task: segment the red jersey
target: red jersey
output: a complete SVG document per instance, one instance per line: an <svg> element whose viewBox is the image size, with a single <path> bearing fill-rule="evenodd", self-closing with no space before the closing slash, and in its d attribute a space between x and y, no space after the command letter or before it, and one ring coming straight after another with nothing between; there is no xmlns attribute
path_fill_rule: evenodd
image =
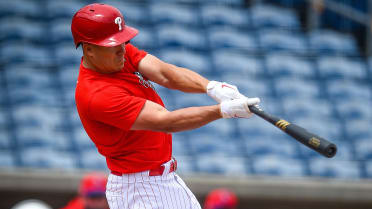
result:
<svg viewBox="0 0 372 209"><path fill-rule="evenodd" d="M75 96L76 104L79 115L85 130L97 147L99 152L106 157L106 161L109 169L113 171L124 173L133 173L152 169L157 167L171 159L172 145L172 135L167 133L142 130L130 130L147 99L164 106L163 102L147 79L142 77L138 72L138 65L141 59L148 53L139 49L128 43L125 47L126 51L125 56L125 63L123 69L119 72L108 74L103 74L83 67L81 62Z"/></svg>

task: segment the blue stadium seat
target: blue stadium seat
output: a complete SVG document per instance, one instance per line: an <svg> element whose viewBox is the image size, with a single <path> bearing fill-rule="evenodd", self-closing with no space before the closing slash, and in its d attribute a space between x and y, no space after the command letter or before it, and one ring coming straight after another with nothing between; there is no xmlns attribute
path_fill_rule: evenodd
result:
<svg viewBox="0 0 372 209"><path fill-rule="evenodd" d="M16 166L16 161L11 151L7 150L4 150L0 151L0 168L11 168Z"/></svg>
<svg viewBox="0 0 372 209"><path fill-rule="evenodd" d="M299 155L297 148L296 142L291 139L283 133L273 134L269 134L263 133L259 135L249 135L244 134L243 136L245 143L245 148L246 152L249 156L258 158L265 155L272 155L285 156L289 158L297 158Z"/></svg>
<svg viewBox="0 0 372 209"><path fill-rule="evenodd" d="M240 133L240 136L248 139L252 137L259 138L263 140L265 140L263 138L271 139L277 137L282 132L278 129L276 129L272 127L272 125L261 118L257 116L253 116L252 118L248 119L241 119L237 120L237 128Z"/></svg>
<svg viewBox="0 0 372 209"><path fill-rule="evenodd" d="M51 87L53 83L51 73L45 70L41 70L35 67L30 66L21 64L16 64L14 65L9 65L6 67L5 76L8 85L10 89L14 89L19 88L23 89L30 88L35 88L40 89L45 88L49 88Z"/></svg>
<svg viewBox="0 0 372 209"><path fill-rule="evenodd" d="M22 154L20 155L22 164L24 167L43 168L47 168L68 169L75 169L77 166L76 159L78 159L77 156L73 153L56 151L47 147L29 147L22 150Z"/></svg>
<svg viewBox="0 0 372 209"><path fill-rule="evenodd" d="M42 88L36 89L38 88L31 88L34 86L30 86L30 88L23 89L19 88L10 90L9 93L9 102L14 105L26 105L30 104L34 105L55 106L57 107L62 105L62 101L58 91L55 90L57 89L52 88L40 89Z"/></svg>
<svg viewBox="0 0 372 209"><path fill-rule="evenodd" d="M332 81L328 81L327 84L327 90L330 97L333 100L342 102L346 100L362 100L367 101L371 99L372 98L372 94L369 86L363 84L359 82L354 82L346 80L336 80Z"/></svg>
<svg viewBox="0 0 372 209"><path fill-rule="evenodd" d="M261 60L255 57L246 55L243 53L233 50L219 49L221 50L214 50L212 53L212 59L216 72L225 75L236 75L242 78L247 77L247 78L255 76L264 75L264 68Z"/></svg>
<svg viewBox="0 0 372 209"><path fill-rule="evenodd" d="M9 101L14 104L30 104L51 105L56 106L60 105L61 101L54 85L52 77L50 72L27 66L28 65L9 65L6 69L6 77L9 88Z"/></svg>
<svg viewBox="0 0 372 209"><path fill-rule="evenodd" d="M11 142L11 136L9 132L6 127L4 127L1 123L0 126L0 150L7 150L11 149L12 140ZM0 117L3 117L3 114L0 114ZM2 120L1 118L0 120Z"/></svg>
<svg viewBox="0 0 372 209"><path fill-rule="evenodd" d="M180 175L189 174L195 173L196 167L195 159L189 156L186 156L174 155L177 161L177 174L182 174Z"/></svg>
<svg viewBox="0 0 372 209"><path fill-rule="evenodd" d="M200 0L149 0L149 2L154 3L154 2L156 3L160 2L167 3L176 3L174 2L181 4L196 4L200 2Z"/></svg>
<svg viewBox="0 0 372 209"><path fill-rule="evenodd" d="M21 0L13 0L11 1L0 1L0 17L5 16L3 17L16 16L21 16L27 18L40 18L44 17L45 13L44 11L40 5L37 1Z"/></svg>
<svg viewBox="0 0 372 209"><path fill-rule="evenodd" d="M272 75L272 76L276 78L281 77L286 77L307 78L314 78L316 75L316 70L314 67L313 63L305 58L294 56L289 53L281 53L275 52L277 53L270 53L266 55L265 62L267 69L268 73Z"/></svg>
<svg viewBox="0 0 372 209"><path fill-rule="evenodd" d="M72 48L73 46L73 39L71 31L71 19L69 18L61 18L54 21L54 24L51 24L50 29L50 35L48 39L51 43L60 44L63 42L66 42L71 45Z"/></svg>
<svg viewBox="0 0 372 209"><path fill-rule="evenodd" d="M359 167L359 163L355 161L343 161L331 160L323 158L319 158L315 159L311 159L311 163L309 165L313 176L331 177L340 178L356 179L361 177L361 171Z"/></svg>
<svg viewBox="0 0 372 209"><path fill-rule="evenodd" d="M79 115L75 106L70 109L69 119L70 118L71 125L76 129L77 129L78 133L78 135L82 134L81 131L84 131L83 128Z"/></svg>
<svg viewBox="0 0 372 209"><path fill-rule="evenodd" d="M48 47L41 47L41 46L24 42L17 42L11 41L13 42L6 42L0 49L0 61L5 64L12 63L10 64L17 63L26 63L29 65L47 66L52 65L53 61Z"/></svg>
<svg viewBox="0 0 372 209"><path fill-rule="evenodd" d="M158 24L162 24L166 23L173 24L181 24L185 25L196 26L200 25L200 22L198 12L198 8L184 5L159 2L160 3L155 3L151 4L149 9L150 11L150 16L153 23Z"/></svg>
<svg viewBox="0 0 372 209"><path fill-rule="evenodd" d="M177 92L177 99L173 101L175 102L175 106L177 109L180 108L197 106L201 106L212 105L216 103L214 100L205 94L188 94L190 93L185 94L183 93ZM167 100L165 97L164 100Z"/></svg>
<svg viewBox="0 0 372 209"><path fill-rule="evenodd" d="M182 47L186 48L193 49L205 50L207 46L206 39L202 31L195 28L189 28L178 25L177 25L161 24L163 25L158 25L156 28L156 34L159 41L160 46L163 47Z"/></svg>
<svg viewBox="0 0 372 209"><path fill-rule="evenodd" d="M173 134L172 135L172 155L177 157L178 156L186 156L190 154L189 143L189 139L188 135L180 133L175 133Z"/></svg>
<svg viewBox="0 0 372 209"><path fill-rule="evenodd" d="M62 86L62 94L64 102L65 105L69 107L76 108L75 105L76 105L75 100L75 91L77 79L79 71L79 69L78 65L72 65L70 66L65 66L59 70L58 78L60 79Z"/></svg>
<svg viewBox="0 0 372 209"><path fill-rule="evenodd" d="M213 49L229 48L248 51L255 51L258 49L257 42L252 34L247 31L241 30L237 30L236 28L228 26L216 26L212 27L209 27L207 31L208 31L208 36L210 47Z"/></svg>
<svg viewBox="0 0 372 209"><path fill-rule="evenodd" d="M359 100L353 99L355 100L350 100L346 99L343 101L336 104L335 107L338 112L338 113L346 122L350 120L360 120L362 119L367 120L371 118L372 118L372 111L371 106L372 108L372 103L371 101L366 99L367 98L359 98Z"/></svg>
<svg viewBox="0 0 372 209"><path fill-rule="evenodd" d="M299 29L300 27L300 23L298 18L295 12L291 10L273 6L267 5L259 5L251 8L250 11L253 23L256 28L278 28Z"/></svg>
<svg viewBox="0 0 372 209"><path fill-rule="evenodd" d="M229 175L239 176L243 175L247 173L247 167L244 159L243 158L235 157L227 157L215 155L198 155L196 162L198 169L199 172L204 173L211 173Z"/></svg>
<svg viewBox="0 0 372 209"><path fill-rule="evenodd" d="M61 66L59 71L58 72L58 77L60 80L64 88L75 88L79 72L79 65L77 64L74 65L67 65Z"/></svg>
<svg viewBox="0 0 372 209"><path fill-rule="evenodd" d="M245 28L249 28L251 24L250 21L248 13L246 10L235 8L218 5L214 5L210 4L209 5L205 5L201 6L201 11L202 21L205 25L209 26L214 25L225 25L241 27Z"/></svg>
<svg viewBox="0 0 372 209"><path fill-rule="evenodd" d="M361 138L368 138L368 137L372 138L372 131L371 127L372 121L366 117L364 119L362 118L355 120L346 120L345 123L345 129L347 137L352 140L357 140Z"/></svg>
<svg viewBox="0 0 372 209"><path fill-rule="evenodd" d="M192 70L201 74L206 74L210 73L211 70L210 57L203 53L199 53L195 51L190 50L170 49L164 49L159 51L159 58L167 62L175 65L180 67L184 67Z"/></svg>
<svg viewBox="0 0 372 209"><path fill-rule="evenodd" d="M262 96L264 97L260 97L261 101L259 105L260 105L261 108L271 114L280 116L278 115L284 116L284 110L281 99L271 96ZM253 92L252 95L253 96L254 96Z"/></svg>
<svg viewBox="0 0 372 209"><path fill-rule="evenodd" d="M333 117L333 110L331 105L328 101L315 99L309 98L311 99L305 99L303 98L299 99L295 97L293 98L287 98L282 101L283 107L286 114L289 118L300 118L311 117L311 116L320 118L326 118Z"/></svg>
<svg viewBox="0 0 372 209"><path fill-rule="evenodd" d="M199 0L200 2L200 3L217 5L232 6L237 6L241 7L244 6L244 0Z"/></svg>
<svg viewBox="0 0 372 209"><path fill-rule="evenodd" d="M125 1L109 0L105 0L101 2L115 7L119 9L123 15L126 23L130 26L132 26L132 24L147 24L151 23L151 17L150 19L148 15L143 15L145 14L149 14L147 4L144 4L138 1Z"/></svg>
<svg viewBox="0 0 372 209"><path fill-rule="evenodd" d="M278 155L272 155L268 154L270 155L265 155L259 156L255 158L252 160L254 173L258 175L266 175L273 176L271 175L280 176L297 176L295 177L304 176L305 174L305 167L304 163L300 160Z"/></svg>
<svg viewBox="0 0 372 209"><path fill-rule="evenodd" d="M367 177L372 178L372 161L365 161L367 176Z"/></svg>
<svg viewBox="0 0 372 209"><path fill-rule="evenodd" d="M47 13L46 15L50 18L56 19L57 18L67 18L72 19L73 15L81 8L86 5L81 1L71 0L65 0L63 1L47 1L46 3Z"/></svg>
<svg viewBox="0 0 372 209"><path fill-rule="evenodd" d="M317 82L311 80L301 79L293 77L285 77L281 78L277 78L275 82L275 89L279 97L286 98L290 97L291 98L315 98L320 97L320 90L319 86Z"/></svg>
<svg viewBox="0 0 372 209"><path fill-rule="evenodd" d="M222 80L233 85L236 85L241 93L249 97L260 97L262 98L270 95L271 94L271 90L269 86L267 81L264 79L244 77L242 77L242 74L227 74L226 72L226 76L222 76Z"/></svg>
<svg viewBox="0 0 372 209"><path fill-rule="evenodd" d="M306 0L267 0L264 2L269 2L271 4L279 4L286 7L293 8L302 8L303 6L307 6L307 4Z"/></svg>
<svg viewBox="0 0 372 209"><path fill-rule="evenodd" d="M370 139L371 135L369 136L361 139L355 140L354 141L356 159L360 160L364 160L369 161L372 159L372 144Z"/></svg>
<svg viewBox="0 0 372 209"><path fill-rule="evenodd" d="M260 45L264 50L273 51L287 51L292 53L301 54L307 54L308 52L308 48L306 40L304 35L299 32L295 33L292 32L287 30L277 29L263 29L258 32L258 37Z"/></svg>
<svg viewBox="0 0 372 209"><path fill-rule="evenodd" d="M361 80L366 78L367 76L367 67L365 63L360 60L352 60L345 57L338 56L334 57L325 57L323 56L318 58L317 63L320 75L325 79L359 79Z"/></svg>
<svg viewBox="0 0 372 209"><path fill-rule="evenodd" d="M75 46L73 42L63 42L60 44L55 45L56 49L55 53L56 57L56 61L59 66L70 65L77 65L77 69L81 61L81 59L83 55L81 47L80 47L77 49L75 49Z"/></svg>
<svg viewBox="0 0 372 209"><path fill-rule="evenodd" d="M209 156L212 155L221 155L225 156L236 157L241 156L242 152L240 151L238 143L234 142L234 139L227 135L222 134L217 132L212 133L210 132L201 132L196 130L191 132L191 136L189 139L192 152L194 155L199 154L204 154Z"/></svg>
<svg viewBox="0 0 372 209"><path fill-rule="evenodd" d="M161 98L164 104L165 104L165 108L168 110L173 110L177 109L176 105L174 99L175 101L175 94L177 94L176 91L169 89L159 85L154 82L152 82L153 86L154 86L155 90L157 93Z"/></svg>
<svg viewBox="0 0 372 209"><path fill-rule="evenodd" d="M97 149L93 148L91 149L87 149L81 152L81 160L82 168L86 169L103 170L108 170L105 157L98 153Z"/></svg>
<svg viewBox="0 0 372 209"><path fill-rule="evenodd" d="M348 55L359 55L356 42L353 36L344 34L337 32L329 30L317 30L309 33L309 38L310 50L319 53L329 55L329 54Z"/></svg>
<svg viewBox="0 0 372 209"><path fill-rule="evenodd" d="M0 18L0 40L5 41L14 41L12 40L27 42L34 42L39 43L43 42L44 35L46 31L45 30L45 25L41 22L33 21L25 18L17 17L3 17L5 18Z"/></svg>
<svg viewBox="0 0 372 209"><path fill-rule="evenodd" d="M61 127L63 121L62 116L63 112L61 108L56 108L48 106L34 105L30 105L24 106L13 106L13 111L12 113L14 121L19 127L25 127L34 128L41 132L47 130L51 131L56 130Z"/></svg>
<svg viewBox="0 0 372 209"><path fill-rule="evenodd" d="M89 137L86 132L83 128L81 125L81 128L76 127L75 129L74 127L73 134L75 142L80 149L91 149L95 147L94 143L93 142Z"/></svg>
<svg viewBox="0 0 372 209"><path fill-rule="evenodd" d="M142 50L153 49L157 49L158 45L157 41L154 41L154 32L153 27L144 27L141 25L132 25L130 26L134 27L139 30L139 34L132 39L131 38L131 43L138 48Z"/></svg>
<svg viewBox="0 0 372 209"><path fill-rule="evenodd" d="M214 121L198 129L201 130L207 133L216 134L216 133L222 136L234 136L235 130L235 124L232 122L234 121L224 120L216 120L218 121Z"/></svg>

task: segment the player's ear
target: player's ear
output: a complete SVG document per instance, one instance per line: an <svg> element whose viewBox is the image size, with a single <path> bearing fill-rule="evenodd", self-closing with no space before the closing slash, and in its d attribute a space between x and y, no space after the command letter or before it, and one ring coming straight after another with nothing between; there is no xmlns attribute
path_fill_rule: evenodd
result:
<svg viewBox="0 0 372 209"><path fill-rule="evenodd" d="M93 56L93 48L91 44L87 43L83 43L82 45L83 53L88 56L91 57Z"/></svg>

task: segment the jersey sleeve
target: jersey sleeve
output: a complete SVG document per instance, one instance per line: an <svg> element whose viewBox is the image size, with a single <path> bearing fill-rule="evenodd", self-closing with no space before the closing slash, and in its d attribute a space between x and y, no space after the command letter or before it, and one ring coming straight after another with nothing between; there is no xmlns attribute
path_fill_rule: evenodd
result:
<svg viewBox="0 0 372 209"><path fill-rule="evenodd" d="M114 126L123 130L130 130L138 115L142 109L146 101L146 99L130 95L123 90L117 87L109 87L102 91L96 93L92 98L89 107L89 115L92 119L109 125Z"/></svg>
<svg viewBox="0 0 372 209"><path fill-rule="evenodd" d="M127 43L125 47L126 51L126 55L125 55L127 60L129 60L134 68L134 71L137 71L138 69L138 65L141 60L147 55L147 52L143 50L140 50L131 44L129 43L128 45Z"/></svg>

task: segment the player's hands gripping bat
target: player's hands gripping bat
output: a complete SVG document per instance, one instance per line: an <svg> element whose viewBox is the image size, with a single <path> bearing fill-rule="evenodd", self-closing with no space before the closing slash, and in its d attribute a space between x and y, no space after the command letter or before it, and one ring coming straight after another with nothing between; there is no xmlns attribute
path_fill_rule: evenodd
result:
<svg viewBox="0 0 372 209"><path fill-rule="evenodd" d="M238 99L244 97L238 90L238 89L236 86L223 82L214 81L210 81L207 86L207 94L219 103L230 100L234 99Z"/></svg>

